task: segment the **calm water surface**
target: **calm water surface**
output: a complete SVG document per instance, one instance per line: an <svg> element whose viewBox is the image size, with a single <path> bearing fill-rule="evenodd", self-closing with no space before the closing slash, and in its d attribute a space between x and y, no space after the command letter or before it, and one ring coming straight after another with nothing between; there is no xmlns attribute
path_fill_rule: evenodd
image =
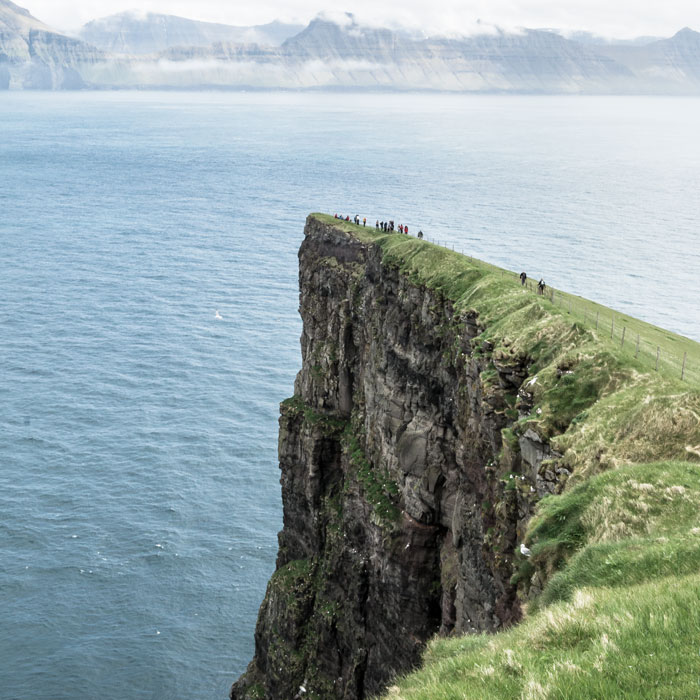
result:
<svg viewBox="0 0 700 700"><path fill-rule="evenodd" d="M700 138L700 99L157 93L57 94L3 93L0 104L0 698L221 699L251 657L255 616L274 562L281 517L276 449L278 403L290 393L300 360L296 256L307 212L323 211L397 220L497 264L517 270L700 340Z"/></svg>

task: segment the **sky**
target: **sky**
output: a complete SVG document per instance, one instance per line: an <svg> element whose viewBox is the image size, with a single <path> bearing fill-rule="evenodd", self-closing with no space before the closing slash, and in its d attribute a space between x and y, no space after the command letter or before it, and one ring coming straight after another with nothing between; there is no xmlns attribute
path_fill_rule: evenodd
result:
<svg viewBox="0 0 700 700"><path fill-rule="evenodd" d="M109 0L13 0L18 4L27 8L34 16L57 29L72 30L92 19L132 9L136 6L142 11L172 14L195 19L238 25L260 24L277 19L306 23L322 12L331 17L351 11L360 22L372 25L421 29L429 33L475 33L494 25L506 29L529 28L555 28L563 30L587 30L606 37L631 38L638 36L670 36L686 25L700 31L700 0L531 0L377 0L259 0L255 3L229 0Z"/></svg>

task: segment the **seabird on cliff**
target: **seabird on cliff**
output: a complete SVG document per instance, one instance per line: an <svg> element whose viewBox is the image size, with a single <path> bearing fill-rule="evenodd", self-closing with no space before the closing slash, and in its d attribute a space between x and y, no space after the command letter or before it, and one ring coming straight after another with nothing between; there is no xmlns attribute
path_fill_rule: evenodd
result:
<svg viewBox="0 0 700 700"><path fill-rule="evenodd" d="M524 543L520 543L520 552L523 556L528 557L531 555L531 550L524 545Z"/></svg>

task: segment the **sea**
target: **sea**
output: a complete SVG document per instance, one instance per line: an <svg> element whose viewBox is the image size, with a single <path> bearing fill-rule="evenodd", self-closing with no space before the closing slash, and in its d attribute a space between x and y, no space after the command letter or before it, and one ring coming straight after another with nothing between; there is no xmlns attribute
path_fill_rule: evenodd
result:
<svg viewBox="0 0 700 700"><path fill-rule="evenodd" d="M463 96L435 94L155 92L11 93L0 93L0 699L5 700L222 700L253 655L255 617L274 566L282 514L276 449L279 402L293 394L293 380L300 365L297 260L306 214L316 211L400 222L444 244L599 302L700 341L700 99L643 97Z"/></svg>

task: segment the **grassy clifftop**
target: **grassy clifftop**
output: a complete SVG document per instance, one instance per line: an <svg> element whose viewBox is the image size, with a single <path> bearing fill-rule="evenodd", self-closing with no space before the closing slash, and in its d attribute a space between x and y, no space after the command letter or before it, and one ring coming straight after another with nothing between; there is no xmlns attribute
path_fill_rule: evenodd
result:
<svg viewBox="0 0 700 700"><path fill-rule="evenodd" d="M567 294L557 291L554 302L523 289L511 273L432 244L399 234L387 234L317 214L314 218L382 248L385 263L397 267L415 283L435 289L451 300L458 312L476 312L484 330L476 344L499 366L525 361L530 374L524 385L531 397L532 410L516 422L512 435L504 435L504 444L514 444L530 428L552 445L571 474L563 494L543 498L524 538L532 556L522 557L515 577L524 593L535 570L546 583L541 593L530 601L524 623L497 635L435 640L427 650L423 667L391 688L387 698L445 700L455 698L699 698L700 690L700 344L576 297L584 316L570 314ZM640 335L663 356L687 356L683 382L676 365L639 352L635 342L622 343L614 328L601 326L599 316L613 317L631 338Z"/></svg>
<svg viewBox="0 0 700 700"><path fill-rule="evenodd" d="M570 700L632 698L694 699L700 697L700 470L696 464L666 462L643 465L630 465L590 479L559 496L544 499L530 529L534 557L564 544L571 556L551 578L536 607L519 626L498 634L434 640L427 650L422 668L397 682L386 697L396 700L531 699L560 698Z"/></svg>

